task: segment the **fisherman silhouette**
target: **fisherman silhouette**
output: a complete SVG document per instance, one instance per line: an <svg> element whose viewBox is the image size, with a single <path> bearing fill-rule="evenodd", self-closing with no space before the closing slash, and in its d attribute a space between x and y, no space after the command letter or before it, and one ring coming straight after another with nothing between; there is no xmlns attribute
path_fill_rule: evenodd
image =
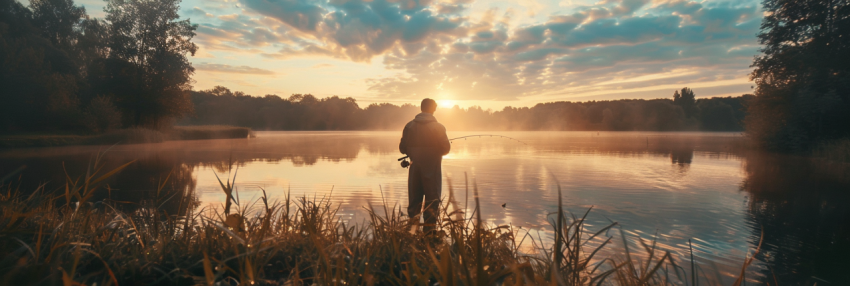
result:
<svg viewBox="0 0 850 286"><path fill-rule="evenodd" d="M420 213L424 206L424 225L423 230L429 234L435 233L439 209L441 193L441 157L449 153L451 146L444 126L437 121L433 114L436 110L437 105L434 100L427 98L421 101L421 112L405 126L399 146L399 152L408 155L411 161L408 180L408 195L409 199L408 214L412 222L418 222Z"/></svg>

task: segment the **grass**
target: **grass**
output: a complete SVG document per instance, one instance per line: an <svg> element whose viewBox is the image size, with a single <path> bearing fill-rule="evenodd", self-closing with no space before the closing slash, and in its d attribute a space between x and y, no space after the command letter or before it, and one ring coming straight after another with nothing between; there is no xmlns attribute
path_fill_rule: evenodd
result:
<svg viewBox="0 0 850 286"><path fill-rule="evenodd" d="M586 215L574 216L560 207L549 217L555 240L536 239L509 225L488 225L481 220L476 183L471 184L475 207L468 211L459 207L452 187L447 200L442 206L438 235L426 235L416 230L419 223L403 215L398 207L367 208L370 218L362 223L348 223L337 216L338 209L325 198L292 198L288 196L274 203L265 194L254 202L240 202L235 186L236 174L218 180L227 198L225 208L200 208L190 195L168 193L164 187L168 178L163 179L154 195L129 211L116 201L90 201L94 192L104 191L103 180L127 166L107 171L99 167L98 156L83 176L67 176L64 188L54 191L39 188L27 196L7 181L15 174L0 178L3 189L0 201L0 285L696 285L710 282L708 277L691 275L686 269L697 269L692 262L677 261L669 252L658 250L655 242L638 239L640 251L636 253L621 230L620 241L606 234L618 226L614 222L591 233L584 225ZM180 211L169 214L158 207L170 200L179 200ZM611 245L622 242L624 251L610 257L600 257ZM531 245L535 249L528 254L521 251L523 245ZM750 262L743 263L742 274Z"/></svg>
<svg viewBox="0 0 850 286"><path fill-rule="evenodd" d="M0 148L47 147L78 145L101 145L158 143L171 140L229 139L234 138L248 138L254 136L251 128L217 125L211 126L175 126L168 130L160 131L141 128L133 128L116 130L101 134L93 135L63 134L37 134L0 136Z"/></svg>

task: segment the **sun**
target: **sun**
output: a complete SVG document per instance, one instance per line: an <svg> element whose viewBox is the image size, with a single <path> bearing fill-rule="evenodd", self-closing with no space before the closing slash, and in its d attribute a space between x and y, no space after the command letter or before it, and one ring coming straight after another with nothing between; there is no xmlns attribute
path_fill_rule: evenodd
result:
<svg viewBox="0 0 850 286"><path fill-rule="evenodd" d="M437 100L438 105L443 108L451 108L457 104L455 100L449 100L444 99L440 100Z"/></svg>

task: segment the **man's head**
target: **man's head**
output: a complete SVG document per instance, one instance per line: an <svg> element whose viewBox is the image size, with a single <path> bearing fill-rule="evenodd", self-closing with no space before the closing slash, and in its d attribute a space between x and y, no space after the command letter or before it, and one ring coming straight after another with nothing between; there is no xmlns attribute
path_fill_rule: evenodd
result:
<svg viewBox="0 0 850 286"><path fill-rule="evenodd" d="M422 100L421 105L421 111L425 113L429 113L433 114L436 110L437 106L437 104L434 100L429 98L426 98Z"/></svg>

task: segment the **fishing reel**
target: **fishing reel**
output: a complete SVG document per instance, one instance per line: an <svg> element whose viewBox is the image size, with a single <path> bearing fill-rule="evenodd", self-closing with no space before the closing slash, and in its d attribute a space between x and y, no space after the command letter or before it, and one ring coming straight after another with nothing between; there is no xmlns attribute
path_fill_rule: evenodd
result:
<svg viewBox="0 0 850 286"><path fill-rule="evenodd" d="M410 166L410 162L407 160L409 157L410 156L405 156L397 160L402 162L400 164L402 168L408 168Z"/></svg>

